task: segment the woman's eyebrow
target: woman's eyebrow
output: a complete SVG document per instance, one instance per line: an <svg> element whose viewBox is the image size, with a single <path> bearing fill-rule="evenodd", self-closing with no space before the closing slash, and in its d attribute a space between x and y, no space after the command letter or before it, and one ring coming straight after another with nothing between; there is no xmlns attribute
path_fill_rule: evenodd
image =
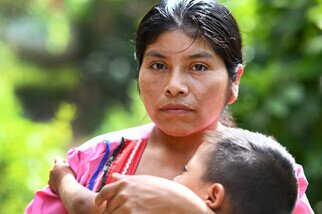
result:
<svg viewBox="0 0 322 214"><path fill-rule="evenodd" d="M155 50L150 50L152 51L147 51L144 55L144 57L149 57L147 56L153 57L165 59L166 57L166 56Z"/></svg>
<svg viewBox="0 0 322 214"><path fill-rule="evenodd" d="M212 54L206 51L202 51L191 55L190 54L188 58L192 59L201 58L215 58L215 55Z"/></svg>
<svg viewBox="0 0 322 214"><path fill-rule="evenodd" d="M204 58L215 58L215 55L207 51L199 51L197 52L192 54L187 57L187 58L191 59ZM158 51L156 50L149 50L151 51L147 51L144 55L144 57L154 57L163 59L167 58L167 57Z"/></svg>

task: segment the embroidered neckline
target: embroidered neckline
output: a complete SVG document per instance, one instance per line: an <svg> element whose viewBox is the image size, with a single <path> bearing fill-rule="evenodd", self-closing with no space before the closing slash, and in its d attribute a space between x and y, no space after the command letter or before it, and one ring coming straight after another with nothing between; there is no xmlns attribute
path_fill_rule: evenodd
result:
<svg viewBox="0 0 322 214"><path fill-rule="evenodd" d="M136 153L138 149L142 142L141 138L136 144L132 152L131 153L130 158L129 158L123 171L121 174L124 175L126 174L129 168L130 164L131 164Z"/></svg>
<svg viewBox="0 0 322 214"><path fill-rule="evenodd" d="M104 171L103 176L101 184L96 192L98 192L105 186L106 182L109 172L110 165L111 165L114 160L115 160L117 156L123 148L125 144L125 141L123 137L121 138L121 142L114 151L113 153L107 161L105 165L104 164L103 173Z"/></svg>

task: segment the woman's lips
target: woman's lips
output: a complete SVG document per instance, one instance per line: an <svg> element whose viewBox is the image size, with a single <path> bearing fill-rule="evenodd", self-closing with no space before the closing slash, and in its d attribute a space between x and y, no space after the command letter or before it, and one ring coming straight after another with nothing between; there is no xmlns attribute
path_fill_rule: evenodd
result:
<svg viewBox="0 0 322 214"><path fill-rule="evenodd" d="M171 114L178 114L187 113L193 111L193 109L187 105L183 104L179 104L169 103L170 104L166 104L161 107L160 110L163 112Z"/></svg>

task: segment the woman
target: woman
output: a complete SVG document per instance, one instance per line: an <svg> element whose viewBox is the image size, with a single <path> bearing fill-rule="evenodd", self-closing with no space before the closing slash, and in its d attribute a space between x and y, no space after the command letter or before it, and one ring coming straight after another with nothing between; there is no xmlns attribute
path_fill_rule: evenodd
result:
<svg viewBox="0 0 322 214"><path fill-rule="evenodd" d="M212 212L199 198L188 189L169 181L179 174L200 145L205 132L211 130L219 130L224 128L219 119L224 107L232 103L237 99L239 82L243 72L243 66L241 38L238 27L233 17L225 7L211 0L180 0L162 2L156 5L148 12L139 25L136 37L136 54L139 71L139 83L140 93L147 112L153 123L145 126L120 131L100 136L68 152L68 162L75 175L69 171L66 164L59 162L51 173L51 177L49 182L53 192L48 188L36 193L35 199L28 206L25 213L58 213L81 213L100 212L105 208L104 204L100 207L94 207L95 195L102 190L100 197L109 201L106 211L110 213L169 213L169 211L177 213L203 213ZM304 175L300 173L299 182L300 192L295 213L310 213L311 209L304 193L307 184ZM113 181L112 172L136 176L114 177L119 181L105 186ZM152 175L156 177L142 175Z"/></svg>

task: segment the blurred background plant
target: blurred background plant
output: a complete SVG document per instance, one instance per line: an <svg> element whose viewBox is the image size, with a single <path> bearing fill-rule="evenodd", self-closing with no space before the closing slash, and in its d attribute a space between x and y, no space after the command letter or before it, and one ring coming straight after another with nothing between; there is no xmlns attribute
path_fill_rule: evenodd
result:
<svg viewBox="0 0 322 214"><path fill-rule="evenodd" d="M135 30L142 16L156 0L0 0L0 159L0 213L22 213L24 208L32 198L35 190L45 185L48 179L48 172L56 155L64 156L68 148L78 145L96 135L122 128L143 124L149 121L137 93L136 66L133 59ZM322 76L322 0L258 0L221 0L236 17L243 35L246 68L241 83L239 100L231 106L238 126L272 135L285 145L296 158L297 162L303 165L310 185L306 193L316 213L322 213L322 118L321 114Z"/></svg>

